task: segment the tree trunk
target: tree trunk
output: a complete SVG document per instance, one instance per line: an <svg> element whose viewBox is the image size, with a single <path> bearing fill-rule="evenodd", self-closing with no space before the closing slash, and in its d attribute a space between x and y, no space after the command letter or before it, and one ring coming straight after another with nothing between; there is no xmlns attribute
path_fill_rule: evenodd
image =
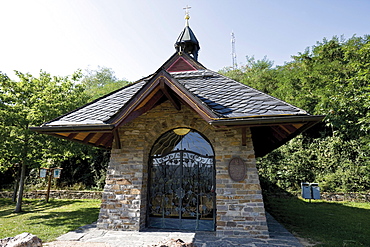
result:
<svg viewBox="0 0 370 247"><path fill-rule="evenodd" d="M13 194L12 201L15 202L17 201L17 195L19 184L21 171L22 167L18 164L18 165L15 177L15 184Z"/></svg>
<svg viewBox="0 0 370 247"><path fill-rule="evenodd" d="M15 211L13 212L18 213L22 211L22 201L23 197L24 183L26 175L26 162L22 162L21 173L19 184L18 197L15 210Z"/></svg>
<svg viewBox="0 0 370 247"><path fill-rule="evenodd" d="M28 126L27 124L25 131L24 145L22 155L22 162L20 179L19 184L18 197L15 210L15 211L13 212L18 213L22 211L22 203L24 187L25 180L26 176L26 172L28 161L27 154L28 156L29 138L28 131Z"/></svg>

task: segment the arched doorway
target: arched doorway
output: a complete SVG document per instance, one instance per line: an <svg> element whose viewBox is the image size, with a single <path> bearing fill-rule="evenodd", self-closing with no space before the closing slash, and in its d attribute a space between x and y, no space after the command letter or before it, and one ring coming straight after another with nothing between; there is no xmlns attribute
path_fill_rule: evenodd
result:
<svg viewBox="0 0 370 247"><path fill-rule="evenodd" d="M150 154L149 165L149 179L148 216L148 226L155 228L214 231L215 227L215 161L213 148L209 142L197 131L185 128L179 128L167 132L160 137L155 143Z"/></svg>

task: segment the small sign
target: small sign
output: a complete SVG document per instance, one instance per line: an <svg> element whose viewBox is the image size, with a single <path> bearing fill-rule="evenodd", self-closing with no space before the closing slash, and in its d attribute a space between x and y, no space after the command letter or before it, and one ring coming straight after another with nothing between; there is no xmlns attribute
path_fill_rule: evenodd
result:
<svg viewBox="0 0 370 247"><path fill-rule="evenodd" d="M53 177L58 179L59 177L60 179L61 169L62 168L54 168L53 173Z"/></svg>
<svg viewBox="0 0 370 247"><path fill-rule="evenodd" d="M46 178L47 174L47 169L43 168L40 168L39 173L40 178Z"/></svg>
<svg viewBox="0 0 370 247"><path fill-rule="evenodd" d="M231 161L229 163L228 170L230 178L234 181L239 182L244 180L246 176L246 165L244 161L239 157L238 157L231 159Z"/></svg>

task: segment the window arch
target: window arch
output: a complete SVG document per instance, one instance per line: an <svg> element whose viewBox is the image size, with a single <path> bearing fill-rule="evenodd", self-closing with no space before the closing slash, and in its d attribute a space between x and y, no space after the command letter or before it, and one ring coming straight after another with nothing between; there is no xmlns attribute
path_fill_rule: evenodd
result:
<svg viewBox="0 0 370 247"><path fill-rule="evenodd" d="M186 128L177 128L166 132L156 141L151 151L151 156L159 155L163 155L172 151L179 150L186 150L194 152L203 155L213 156L214 154L213 148L209 141L201 134L197 131L192 129Z"/></svg>

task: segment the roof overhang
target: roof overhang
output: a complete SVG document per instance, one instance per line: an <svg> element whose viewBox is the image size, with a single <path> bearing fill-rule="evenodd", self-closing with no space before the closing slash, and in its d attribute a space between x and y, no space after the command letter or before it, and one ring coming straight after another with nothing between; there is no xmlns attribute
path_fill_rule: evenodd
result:
<svg viewBox="0 0 370 247"><path fill-rule="evenodd" d="M322 120L326 116L320 115L289 115L285 116L271 116L259 117L255 117L236 119L221 119L208 122L216 127L239 126L246 126L250 127L257 126L266 126L286 124L301 123L313 122L316 123Z"/></svg>
<svg viewBox="0 0 370 247"><path fill-rule="evenodd" d="M105 124L101 125L66 125L62 126L48 125L43 125L39 127L30 127L30 130L36 131L36 132L45 134L52 133L62 133L69 132L67 133L84 132L111 132L114 128L116 126L109 124Z"/></svg>
<svg viewBox="0 0 370 247"><path fill-rule="evenodd" d="M235 119L224 119L216 120L209 122L214 126L220 128L250 128L251 130L253 144L256 157L261 157L267 154L273 150L281 146L304 131L308 129L323 120L325 116L321 115L292 115L288 116L270 116L253 118ZM242 140L246 139L246 132L242 130Z"/></svg>
<svg viewBox="0 0 370 247"><path fill-rule="evenodd" d="M110 124L96 125L65 125L61 126L47 125L43 125L39 127L30 127L30 130L43 134L49 135L89 145L102 148L111 148L113 143L114 137L118 137L118 131L115 130L115 126ZM120 142L116 142L115 144L118 149L120 146Z"/></svg>

